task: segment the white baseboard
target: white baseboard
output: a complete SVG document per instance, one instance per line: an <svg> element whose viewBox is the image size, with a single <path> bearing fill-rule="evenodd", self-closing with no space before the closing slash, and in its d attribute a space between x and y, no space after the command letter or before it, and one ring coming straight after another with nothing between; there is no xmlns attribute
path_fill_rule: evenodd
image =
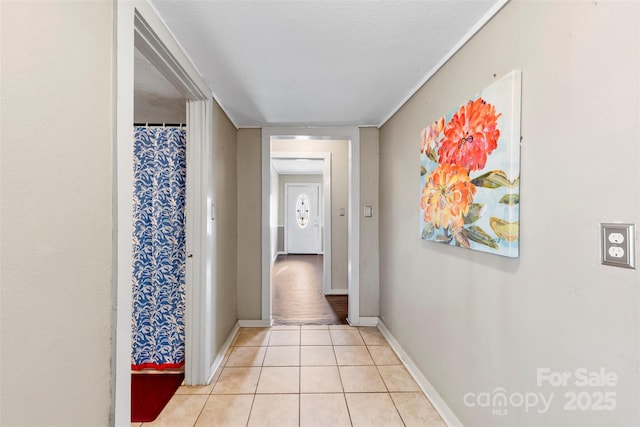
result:
<svg viewBox="0 0 640 427"><path fill-rule="evenodd" d="M462 423L429 381L422 373L381 320L378 323L378 328L387 340L392 348L394 350L433 406L448 427L463 427Z"/></svg>
<svg viewBox="0 0 640 427"><path fill-rule="evenodd" d="M273 263L277 260L278 256L283 255L287 255L287 253L283 251L277 251L274 255L272 262Z"/></svg>
<svg viewBox="0 0 640 427"><path fill-rule="evenodd" d="M348 289L331 289L329 290L324 292L324 295L348 295Z"/></svg>
<svg viewBox="0 0 640 427"><path fill-rule="evenodd" d="M289 253L285 251L277 251L274 255L272 262L272 263L276 261L279 255L289 255ZM314 253L308 255L323 255L324 257L324 251L321 251L316 254Z"/></svg>
<svg viewBox="0 0 640 427"><path fill-rule="evenodd" d="M379 318L377 317L359 317L359 321L357 324L350 321L350 319L347 319L348 323L352 326L377 326L379 322Z"/></svg>
<svg viewBox="0 0 640 427"><path fill-rule="evenodd" d="M239 330L239 324L240 323L236 322L226 341L218 352L210 368L210 374L206 384L210 384L216 372L219 368L226 354Z"/></svg>
<svg viewBox="0 0 640 427"><path fill-rule="evenodd" d="M269 327L273 324L271 320L238 320L238 324L240 328L247 327Z"/></svg>

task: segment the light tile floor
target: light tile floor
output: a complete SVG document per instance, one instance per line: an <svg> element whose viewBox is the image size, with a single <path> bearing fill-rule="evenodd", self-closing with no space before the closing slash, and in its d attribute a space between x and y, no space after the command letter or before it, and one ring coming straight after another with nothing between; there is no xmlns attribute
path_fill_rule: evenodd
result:
<svg viewBox="0 0 640 427"><path fill-rule="evenodd" d="M269 328L242 328L238 333L221 366L210 385L197 387L181 386L155 422L131 426L153 426L190 427L197 426L288 427L334 427L349 426L360 427L424 426L445 427L444 423L377 328L356 328L343 325L321 326L277 326Z"/></svg>

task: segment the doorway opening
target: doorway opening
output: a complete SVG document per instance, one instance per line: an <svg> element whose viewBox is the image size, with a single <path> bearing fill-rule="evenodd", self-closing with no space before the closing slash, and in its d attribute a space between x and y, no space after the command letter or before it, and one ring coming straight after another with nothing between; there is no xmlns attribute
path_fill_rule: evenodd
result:
<svg viewBox="0 0 640 427"><path fill-rule="evenodd" d="M210 309L209 301L202 297L211 286L205 278L205 261L210 258L212 234L207 221L210 196L210 168L203 160L210 156L212 98L209 88L152 7L148 3L118 2L116 8L115 78L118 83L115 105L114 178L114 214L116 226L114 232L114 271L113 314L114 321L113 360L113 424L118 425L129 424L131 419L132 313L133 302L132 277L134 271L133 245L134 140L133 136L134 112L134 53L136 49L167 79L187 102L181 108L186 109L187 143L186 203L189 219L186 223L186 246L187 258L185 276L185 379L188 384L204 384L210 375L210 325L205 320Z"/></svg>
<svg viewBox="0 0 640 427"><path fill-rule="evenodd" d="M133 290L131 384L131 422L149 422L154 420L173 394L184 378L185 350L185 300L186 242L185 219L186 184L186 99L172 83L168 81L144 54L136 47L134 66L134 207Z"/></svg>
<svg viewBox="0 0 640 427"><path fill-rule="evenodd" d="M324 151L304 152L286 151L287 142L273 149L270 160L269 227L269 254L271 263L275 262L278 256L293 253L312 253L324 255L322 264L321 289L324 293L331 293L332 273L332 218L331 214L332 198L332 159L331 152ZM310 225L301 228L308 233L317 233L313 236L318 238L315 249L300 250L300 248L289 248L287 237L291 237L286 229L287 218L291 216L291 225L295 225L295 208L289 216L286 208L287 190L290 185L303 183L317 185L318 200L315 204L315 215Z"/></svg>
<svg viewBox="0 0 640 427"><path fill-rule="evenodd" d="M298 129L294 128L264 128L262 134L263 194L263 222L262 321L264 325L279 324L337 324L344 323L359 324L359 266L357 261L359 257L359 229L358 216L350 213L358 211L359 195L359 128ZM320 186L322 214L318 220L321 239L321 249L316 255L306 250L289 250L284 222L278 219L278 209L285 206L285 186L280 184L280 176L273 164L273 159L289 159L299 164L311 162L315 159L324 159L322 179L310 180L309 174L289 180L289 184L316 184ZM295 193L289 204L295 205L300 195ZM295 208L291 213L294 218L297 213Z"/></svg>
<svg viewBox="0 0 640 427"><path fill-rule="evenodd" d="M290 148L291 143L274 141L272 145L271 162L271 238L272 258L271 281L272 315L273 323L282 325L305 324L346 324L348 297L345 290L339 291L345 295L332 295L337 292L331 289L332 265L332 248L337 240L332 238L332 186L341 187L337 193L346 193L346 158L333 164L338 168L344 167L343 174L336 174L338 179L332 179L332 151L286 152L280 150ZM337 239L339 244L346 246L344 239ZM316 148L311 144L305 148L311 149Z"/></svg>

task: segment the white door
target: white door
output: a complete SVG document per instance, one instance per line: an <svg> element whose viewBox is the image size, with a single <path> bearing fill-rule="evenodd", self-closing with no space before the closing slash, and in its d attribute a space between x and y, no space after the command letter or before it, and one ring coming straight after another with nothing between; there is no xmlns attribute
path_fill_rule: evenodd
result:
<svg viewBox="0 0 640 427"><path fill-rule="evenodd" d="M309 254L316 254L320 252L320 231L319 216L320 212L319 193L319 184L287 184L285 188L286 197L285 232L286 253Z"/></svg>

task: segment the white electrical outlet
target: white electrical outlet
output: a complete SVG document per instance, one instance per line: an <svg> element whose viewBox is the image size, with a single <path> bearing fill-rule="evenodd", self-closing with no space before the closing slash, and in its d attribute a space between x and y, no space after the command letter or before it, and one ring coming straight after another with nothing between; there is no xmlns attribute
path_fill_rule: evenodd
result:
<svg viewBox="0 0 640 427"><path fill-rule="evenodd" d="M608 223L601 223L602 264L627 268L635 269L635 228L634 224Z"/></svg>
<svg viewBox="0 0 640 427"><path fill-rule="evenodd" d="M609 234L608 238L609 242L616 244L622 244L624 241L624 237L622 233L619 233L616 232Z"/></svg>
<svg viewBox="0 0 640 427"><path fill-rule="evenodd" d="M625 254L625 252L622 248L613 246L609 248L608 253L610 255L615 258L623 258Z"/></svg>

